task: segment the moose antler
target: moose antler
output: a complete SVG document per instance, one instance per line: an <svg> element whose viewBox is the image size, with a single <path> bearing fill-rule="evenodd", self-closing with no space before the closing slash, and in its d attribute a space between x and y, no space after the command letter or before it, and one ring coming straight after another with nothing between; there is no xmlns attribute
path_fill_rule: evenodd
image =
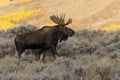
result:
<svg viewBox="0 0 120 80"><path fill-rule="evenodd" d="M72 23L72 19L69 19L66 23L65 25L71 24Z"/></svg>
<svg viewBox="0 0 120 80"><path fill-rule="evenodd" d="M59 18L58 15L54 15L50 16L50 19L54 22L59 25L67 25L72 23L72 19L70 19L66 22L68 23L65 23L65 14L61 14Z"/></svg>

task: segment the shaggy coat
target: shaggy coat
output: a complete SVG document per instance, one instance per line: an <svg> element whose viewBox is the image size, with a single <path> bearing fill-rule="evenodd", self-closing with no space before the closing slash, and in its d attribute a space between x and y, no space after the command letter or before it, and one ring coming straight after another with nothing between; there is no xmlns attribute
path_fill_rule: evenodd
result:
<svg viewBox="0 0 120 80"><path fill-rule="evenodd" d="M15 39L14 42L15 40L16 49L16 53L19 60L20 61L21 54L27 49L40 49L40 53L38 54L42 54L45 51L49 49L53 54L52 54L55 58L55 55L58 55L56 48L56 47L59 41L60 42L64 40L65 40L69 39L67 38L74 35L75 34L74 30L73 30L65 26L69 24L72 22L70 18L67 23L65 23L61 20L63 20L63 18L59 18L55 16L52 16L50 17L52 21L58 24L58 25L52 27L46 26L45 26L42 28L33 32L29 33L22 34L16 35ZM55 20L60 20L62 22L64 23L61 23L58 21ZM41 56L40 61L41 61L43 56Z"/></svg>

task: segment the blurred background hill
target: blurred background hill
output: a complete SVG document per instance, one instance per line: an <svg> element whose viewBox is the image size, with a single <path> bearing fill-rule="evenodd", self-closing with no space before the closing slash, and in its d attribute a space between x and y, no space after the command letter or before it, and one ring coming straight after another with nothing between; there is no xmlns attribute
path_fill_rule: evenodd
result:
<svg viewBox="0 0 120 80"><path fill-rule="evenodd" d="M69 17L73 19L73 23L69 26L76 30L81 29L101 29L104 27L113 25L117 25L117 28L120 28L118 25L119 25L120 18L120 10L119 6L120 2L119 0L104 0L106 1L100 0L75 0L77 1L71 0L3 0L1 1L0 2L0 22L1 26L3 25L4 28L5 28L4 26L11 27L20 25L24 24L30 24L38 26L48 25L52 25L53 23L50 21L49 16L55 14L65 13L68 18L70 18ZM2 24L7 23L6 25L5 25ZM16 17L17 19L13 18Z"/></svg>

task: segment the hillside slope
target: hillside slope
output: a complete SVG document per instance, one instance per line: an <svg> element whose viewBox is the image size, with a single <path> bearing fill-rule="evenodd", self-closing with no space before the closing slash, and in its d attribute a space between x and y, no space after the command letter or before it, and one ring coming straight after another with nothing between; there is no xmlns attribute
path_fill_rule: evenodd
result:
<svg viewBox="0 0 120 80"><path fill-rule="evenodd" d="M24 11L29 10L34 10L40 7L41 11L40 15L37 16L33 18L26 21L26 20L21 21L20 24L31 24L39 26L42 26L48 24L52 24L52 23L49 18L49 16L58 13L58 14L63 13L65 13L67 17L69 17L73 19L73 24L71 25L70 26L76 30L79 29L83 29L87 28L94 29L98 29L104 26L114 24L119 24L120 18L119 19L120 14L120 10L119 7L120 1L118 0L107 0L103 1L97 0L76 0L78 1L70 0L48 0L50 1L46 0L32 0L29 2L20 2L20 0L16 1L15 1L1 5L0 6L0 14L1 16L6 15L8 15L12 13Z"/></svg>

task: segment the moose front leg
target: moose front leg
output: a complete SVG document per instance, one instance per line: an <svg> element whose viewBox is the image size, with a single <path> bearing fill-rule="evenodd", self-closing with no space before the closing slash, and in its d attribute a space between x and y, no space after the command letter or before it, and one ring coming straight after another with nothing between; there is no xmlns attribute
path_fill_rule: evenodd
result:
<svg viewBox="0 0 120 80"><path fill-rule="evenodd" d="M56 49L56 46L52 46L51 49L50 49L54 58L55 60L57 55L58 57L59 55Z"/></svg>
<svg viewBox="0 0 120 80"><path fill-rule="evenodd" d="M43 52L40 56L39 62L44 62L45 56L45 54Z"/></svg>

